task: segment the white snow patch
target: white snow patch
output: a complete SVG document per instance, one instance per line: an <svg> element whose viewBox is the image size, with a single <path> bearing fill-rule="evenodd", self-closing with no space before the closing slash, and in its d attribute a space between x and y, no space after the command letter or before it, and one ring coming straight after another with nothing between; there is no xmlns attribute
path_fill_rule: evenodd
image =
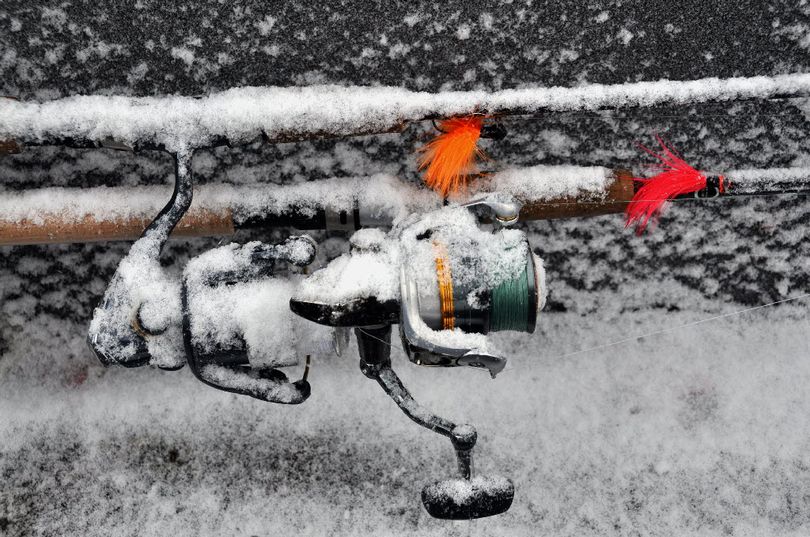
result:
<svg viewBox="0 0 810 537"><path fill-rule="evenodd" d="M625 46L629 44L632 39L634 38L634 34L627 29L623 28L618 32L617 37Z"/></svg>
<svg viewBox="0 0 810 537"><path fill-rule="evenodd" d="M566 197L589 199L602 199L606 195L608 187L614 179L613 171L603 167L553 166L540 165L532 167L509 169L493 174L491 182L488 186L488 190L510 194L521 200L547 200Z"/></svg>
<svg viewBox="0 0 810 537"><path fill-rule="evenodd" d="M195 54L190 48L186 47L178 47L176 46L171 49L170 53L172 57L182 60L189 68L193 63L195 58Z"/></svg>
<svg viewBox="0 0 810 537"><path fill-rule="evenodd" d="M470 38L471 32L471 28L469 24L463 23L457 28L456 33L456 37L460 40L466 40Z"/></svg>
<svg viewBox="0 0 810 537"><path fill-rule="evenodd" d="M270 34L278 19L270 15L266 15L264 19L256 23L256 27L258 28L260 35L265 36Z"/></svg>

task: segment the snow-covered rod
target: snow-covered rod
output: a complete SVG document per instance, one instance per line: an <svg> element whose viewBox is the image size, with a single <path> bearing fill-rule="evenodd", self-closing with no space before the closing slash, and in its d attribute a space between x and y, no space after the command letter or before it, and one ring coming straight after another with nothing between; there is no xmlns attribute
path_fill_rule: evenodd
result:
<svg viewBox="0 0 810 537"><path fill-rule="evenodd" d="M197 188L192 206L173 232L175 237L230 236L240 229L286 227L307 230L321 229L351 231L364 227L388 226L399 217L415 212L425 212L441 207L441 200L434 193L390 176L380 175L366 178L337 178L290 185L204 185ZM137 239L170 195L164 187L100 187L87 189L49 188L7 193L0 197L0 246ZM488 176L486 182L478 181L477 197L496 191L511 195L523 204L520 214L521 221L592 216L623 212L637 190L630 172L597 167L537 166L505 170ZM709 199L719 197L810 193L810 168L784 168L763 170L734 170L723 175L724 187L720 193L711 181L705 190L678 199Z"/></svg>
<svg viewBox="0 0 810 537"><path fill-rule="evenodd" d="M810 96L810 72L768 77L712 78L690 81L672 81L666 80L609 85L592 84L575 87L540 87L489 92L479 91L427 93L392 87L346 87L332 86L235 88L200 98L177 96L158 97L76 96L40 103L0 98L0 140L17 141L5 144L7 148L18 148L18 144L64 144L82 147L113 146L135 148L159 148L174 152L217 145L245 143L262 137L269 141L292 141L324 137L340 137L397 131L410 122L475 114L498 115L530 115L549 112L580 111Z"/></svg>

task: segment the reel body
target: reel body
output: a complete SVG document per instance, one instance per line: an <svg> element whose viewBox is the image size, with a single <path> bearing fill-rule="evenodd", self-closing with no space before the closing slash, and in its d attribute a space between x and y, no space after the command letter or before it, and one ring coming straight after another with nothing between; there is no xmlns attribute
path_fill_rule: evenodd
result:
<svg viewBox="0 0 810 537"><path fill-rule="evenodd" d="M295 276L282 271L276 276L277 266L287 263L299 266L309 265L315 255L315 243L307 237L295 237L280 245L270 245L255 241L244 245L232 244L211 250L190 261L184 272L181 294L183 309L183 338L188 365L198 379L213 387L275 403L296 404L303 402L311 392L306 377L291 383L279 368L296 365L303 353L299 349L302 339L308 339L306 347L310 352L317 347L312 345L313 336L328 337L325 329L303 325L304 321L289 312L288 302L296 282Z"/></svg>

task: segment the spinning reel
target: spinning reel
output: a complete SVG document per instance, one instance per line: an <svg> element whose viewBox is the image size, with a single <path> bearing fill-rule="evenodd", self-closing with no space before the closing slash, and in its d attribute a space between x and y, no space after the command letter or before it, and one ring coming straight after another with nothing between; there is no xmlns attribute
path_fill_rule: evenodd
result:
<svg viewBox="0 0 810 537"><path fill-rule="evenodd" d="M532 332L544 301L545 285L542 263L533 255L523 232L505 227L516 220L520 207L510 199L486 199L405 219L387 233L373 228L359 230L350 239L351 250L307 277L293 269L309 265L315 257L315 243L307 237L293 237L278 246L256 242L216 247L189 261L180 279L172 279L159 265L159 255L171 232L190 205L192 187L188 156L178 155L175 194L119 266L91 323L88 342L102 363L134 367L149 364L176 370L187 362L196 378L212 387L276 403L299 404L308 398L311 388L305 377L291 382L279 368L294 365L311 348L323 349L329 340L339 352L346 344L350 328L355 330L362 374L376 381L411 420L450 439L456 454L459 478L432 483L422 490L423 505L433 517L455 519L478 518L502 513L511 506L515 488L509 479L473 476L472 452L478 436L472 425L459 425L429 412L415 401L390 365L392 326L397 324L402 345L411 362L421 366L442 367L466 366L486 370L493 378L504 369L507 360L492 349L486 333L504 330ZM484 211L484 217L501 225L491 233L480 228L477 213Z"/></svg>
<svg viewBox="0 0 810 537"><path fill-rule="evenodd" d="M439 367L467 366L487 370L493 378L505 367L506 359L491 351L485 333L503 330L533 332L538 309L543 306L545 285L542 263L532 254L523 232L504 229L492 234L482 231L467 207L441 209L384 236L379 230L360 230L352 239L352 249L347 259L337 260L302 284L290 303L292 311L312 321L336 327L353 327L357 338L361 371L379 384L409 418L418 424L449 438L455 450L460 478L442 481L426 486L422 494L423 505L436 518L463 519L483 517L504 512L511 506L515 488L509 479L473 477L472 451L477 439L476 430L470 425L458 425L427 410L416 402L393 370L390 357L392 325L399 324L399 335L409 359L417 365ZM390 266L391 274L370 274L370 279L383 283L380 287L384 290L387 279L398 283L399 293L384 302L377 295L363 296L367 290L361 288L356 294L327 301L301 297L329 296L333 289L352 288L355 272L361 266L383 269ZM496 205L502 213L518 214Z"/></svg>

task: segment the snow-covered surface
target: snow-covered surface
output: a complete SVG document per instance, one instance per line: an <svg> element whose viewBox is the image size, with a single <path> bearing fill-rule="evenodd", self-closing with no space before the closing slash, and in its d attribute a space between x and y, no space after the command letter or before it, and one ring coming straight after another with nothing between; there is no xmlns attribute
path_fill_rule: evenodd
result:
<svg viewBox="0 0 810 537"><path fill-rule="evenodd" d="M380 237L382 231L372 228L355 232L360 236L353 241L356 246L364 246L333 260L325 267L315 272L301 283L294 292L294 297L299 300L323 303L339 304L355 299L374 297L381 301L395 300L399 298L399 266L401 258L401 250L396 237Z"/></svg>
<svg viewBox="0 0 810 537"><path fill-rule="evenodd" d="M557 198L570 197L585 200L603 198L607 191L608 187L614 178L613 171L603 167L565 166L554 166L540 165L535 167L506 169L493 175L489 186L491 190L510 194L521 200L536 200L541 201Z"/></svg>
<svg viewBox="0 0 810 537"><path fill-rule="evenodd" d="M290 311L289 301L301 279L300 275L286 271L282 260L289 259L303 264L312 257L313 248L302 248L306 241L293 241L276 249L279 261L275 269L278 275L262 274L258 271L267 268L260 263L251 263L252 254L261 247L261 243L255 242L239 245L234 243L208 251L189 262L184 272L192 343L202 352L211 355L233 350L246 352L251 366L258 367L282 367L296 365L307 355L330 354L331 332L327 329L305 321Z"/></svg>
<svg viewBox="0 0 810 537"><path fill-rule="evenodd" d="M453 475L455 463L447 439L417 428L358 369L353 357L315 362L310 377L314 395L300 408L278 407L213 390L194 380L189 372L104 370L86 357L78 361L69 355L83 352L80 330L74 324L43 315L16 334L2 364L1 423L4 515L23 533L53 532L106 535L127 527L141 534L260 535L275 531L305 534L535 535L539 532L558 535L722 533L801 535L809 522L803 509L808 443L804 419L810 410L805 388L809 381L806 305L751 313L599 351L563 358L565 353L700 318L693 311L653 316L647 311L620 317L561 314L542 317L537 335L512 341L511 367L494 381L476 371L423 369L411 365L395 350L395 364L416 397L436 411L477 426L480 437L475 467L482 473L506 475L516 481L516 501L507 515L467 524L431 520L418 503L423 484ZM703 304L692 295L680 295L696 308ZM66 352L53 354L54 337Z"/></svg>
<svg viewBox="0 0 810 537"><path fill-rule="evenodd" d="M770 189L777 190L787 190L791 189L806 190L810 189L810 168L778 168L770 170L755 170L751 169L731 170L725 174L734 186L735 191L742 192L749 192L764 191Z"/></svg>
<svg viewBox="0 0 810 537"><path fill-rule="evenodd" d="M0 137L36 142L56 138L69 138L99 142L109 139L131 145L142 143L160 145L173 152L203 147L223 136L233 143L244 143L263 135L271 139L288 139L307 134L342 135L383 132L396 128L403 122L476 113L495 114L507 112L525 114L566 111L591 111L606 108L686 104L771 97L776 95L806 97L810 92L810 74L797 73L786 75L676 81L667 80L610 85L588 84L573 88L566 87L511 89L488 93L479 91L428 93L389 87L359 87L315 86L282 88L266 87L235 88L198 99L187 97L134 98L99 96L77 96L41 103L0 99Z"/></svg>
<svg viewBox="0 0 810 537"><path fill-rule="evenodd" d="M445 416L476 424L480 433L477 470L514 478L518 491L511 511L495 519L453 523L431 520L418 505L423 483L454 475L448 440L417 428L358 370L352 347L344 358L312 364L313 397L300 407L284 408L212 390L182 371L102 369L89 354L84 341L88 321L127 244L2 248L0 261L0 534L19 535L527 535L807 535L809 526L807 298L575 355L579 350L803 294L810 286L809 200L791 197L682 203L672 207L654 232L640 239L621 231L621 217L535 223L530 242L545 261L552 287L536 335L505 338L511 366L493 382L476 370L417 369L395 352L394 363L418 399ZM496 3L257 2L118 3L78 0L66 4L5 2L0 7L0 94L42 101L69 95L205 95L235 86L383 85L430 91L518 89L540 81L549 86L797 73L810 70L810 3L758 0L715 3L693 0L654 6L649 2L567 2L524 0ZM504 143L483 142L498 167L545 164L641 168L646 159L632 146L663 132L688 161L703 169L809 167L810 106L794 100L683 106L598 114L545 114L539 121L505 120L510 135ZM316 178L370 176L381 172L416 180L412 150L432 134L425 123L395 135L299 144L259 145L197 152L194 171L201 182L299 182ZM29 148L22 155L0 158L1 180L8 187L166 184L172 166L164 154ZM170 242L163 263L175 275L187 259L217 242ZM331 237L322 242L323 261L346 250L345 241ZM239 240L282 240L278 235L241 234Z"/></svg>

